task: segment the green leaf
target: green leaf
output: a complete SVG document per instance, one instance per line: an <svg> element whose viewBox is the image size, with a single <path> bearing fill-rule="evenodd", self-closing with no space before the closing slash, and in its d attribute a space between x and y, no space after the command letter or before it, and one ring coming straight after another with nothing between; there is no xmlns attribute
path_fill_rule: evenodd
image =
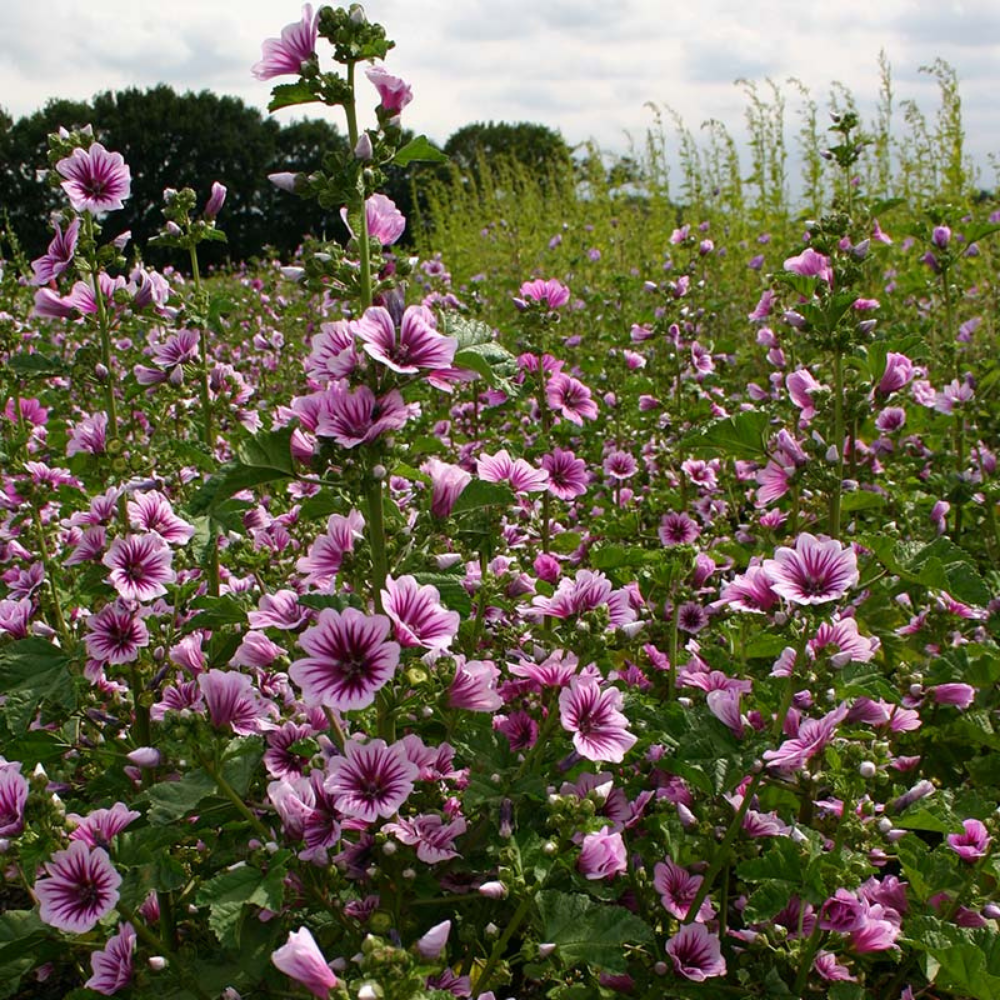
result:
<svg viewBox="0 0 1000 1000"><path fill-rule="evenodd" d="M474 371L491 385L499 388L509 395L516 394L516 387L509 381L516 373L517 363L513 355L500 345L494 342L487 342L466 347L457 351L453 361L453 367Z"/></svg>
<svg viewBox="0 0 1000 1000"><path fill-rule="evenodd" d="M71 658L57 646L39 637L28 637L0 648L0 691L7 696L0 713L12 733L23 733L34 718L40 705L46 701L54 702L69 711L75 706L75 693L72 678L67 668Z"/></svg>
<svg viewBox="0 0 1000 1000"><path fill-rule="evenodd" d="M886 505L889 501L888 497L879 493L866 490L859 490L843 494L841 506L842 511L849 512L878 508Z"/></svg>
<svg viewBox="0 0 1000 1000"><path fill-rule="evenodd" d="M568 965L585 964L620 973L626 972L625 945L637 946L651 944L654 937L648 925L638 917L621 907L598 903L583 895L547 890L539 893L536 899L544 926L543 939L557 945L557 955Z"/></svg>
<svg viewBox="0 0 1000 1000"><path fill-rule="evenodd" d="M418 162L443 163L448 162L448 156L429 141L426 136L420 135L408 142L398 151L393 159L393 163L398 166L405 166L412 162Z"/></svg>
<svg viewBox="0 0 1000 1000"><path fill-rule="evenodd" d="M227 625L241 625L246 623L247 610L234 596L227 594L219 596L202 595L191 602L191 606L199 611L184 626L183 632L187 633L199 629L214 630Z"/></svg>
<svg viewBox="0 0 1000 1000"><path fill-rule="evenodd" d="M802 880L802 860L799 847L789 838L775 838L771 842L768 850L761 857L745 861L738 866L737 871L740 877L750 882L764 882L770 880L779 880L799 884Z"/></svg>
<svg viewBox="0 0 1000 1000"><path fill-rule="evenodd" d="M552 538L550 547L552 552L559 554L568 554L577 550L583 542L583 536L580 532L574 531L565 531L556 535Z"/></svg>
<svg viewBox="0 0 1000 1000"><path fill-rule="evenodd" d="M495 483L477 479L470 482L457 498L451 512L453 516L467 512L489 507L509 507L514 501L514 493L506 483Z"/></svg>
<svg viewBox="0 0 1000 1000"><path fill-rule="evenodd" d="M188 510L194 515L212 512L236 493L269 482L292 477L294 473L290 447L290 441L295 425L289 426L251 438L239 449L237 458L228 462L198 490L188 505Z"/></svg>
<svg viewBox="0 0 1000 1000"><path fill-rule="evenodd" d="M456 611L465 619L471 614L472 606L472 599L462 583L463 577L452 574L429 572L420 572L412 574L419 585L430 584L438 590L442 603L451 610Z"/></svg>
<svg viewBox="0 0 1000 1000"><path fill-rule="evenodd" d="M69 370L68 366L60 359L39 353L17 353L10 358L8 364L14 375L20 378L46 378L65 375Z"/></svg>
<svg viewBox="0 0 1000 1000"><path fill-rule="evenodd" d="M658 554L640 546L631 546L615 544L610 544L591 550L589 557L591 565L597 569L604 570L640 566L656 560Z"/></svg>
<svg viewBox="0 0 1000 1000"><path fill-rule="evenodd" d="M267 109L272 113L282 108L308 103L317 102L319 98L308 85L301 82L276 85L272 90L272 96Z"/></svg>
<svg viewBox="0 0 1000 1000"><path fill-rule="evenodd" d="M697 453L739 459L759 459L767 454L763 437L770 422L768 415L761 411L747 411L736 415L712 422L709 426L684 438L682 444Z"/></svg>
<svg viewBox="0 0 1000 1000"><path fill-rule="evenodd" d="M216 783L205 771L198 769L185 774L179 781L166 781L156 784L143 793L139 800L149 802L148 820L151 824L161 826L173 823L194 811L201 801L216 790Z"/></svg>
<svg viewBox="0 0 1000 1000"><path fill-rule="evenodd" d="M789 904L790 897L795 894L796 884L780 880L766 881L752 892L747 899L745 914L747 920L755 922L768 920Z"/></svg>

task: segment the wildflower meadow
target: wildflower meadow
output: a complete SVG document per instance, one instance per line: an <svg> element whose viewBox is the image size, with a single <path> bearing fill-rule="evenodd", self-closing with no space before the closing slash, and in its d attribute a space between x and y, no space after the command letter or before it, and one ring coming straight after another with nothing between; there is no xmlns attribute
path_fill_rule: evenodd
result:
<svg viewBox="0 0 1000 1000"><path fill-rule="evenodd" d="M47 251L32 261L6 230L0 267L0 998L483 1000L722 997L899 1000L1000 997L1000 651L998 203L972 183L962 154L960 101L942 65L942 113L894 137L887 118L867 124L844 94L828 120L808 105L802 126L803 196L792 200L774 112L751 87L752 174L716 124L702 145L660 113L627 177L607 169L599 152L548 173L486 158L464 175L419 133L419 82L393 76L390 38L360 9L306 8L246 69L272 91L271 110L318 103L339 109L349 143L311 171L271 175L283 195L341 211L346 240L306 239L299 254L207 269L198 248L225 241L227 188L166 190L157 244L185 262L155 271L114 219L129 200L133 167L92 128L66 127L49 137L48 163L25 164L61 198ZM383 190L390 169L422 163L434 171L407 220Z"/></svg>

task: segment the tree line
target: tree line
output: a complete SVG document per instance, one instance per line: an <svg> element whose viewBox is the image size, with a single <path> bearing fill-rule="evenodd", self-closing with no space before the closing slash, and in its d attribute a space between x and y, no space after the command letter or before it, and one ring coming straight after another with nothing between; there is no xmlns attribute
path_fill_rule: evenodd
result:
<svg viewBox="0 0 1000 1000"><path fill-rule="evenodd" d="M184 265L169 250L148 245L148 240L162 227L163 189L190 187L204 200L215 180L225 184L229 192L220 224L229 242L205 247L208 263L249 260L269 247L282 256L292 254L306 236L341 239L346 235L338 212L278 190L266 178L272 172L318 170L325 155L346 151L347 139L333 124L317 118L281 124L234 97L217 95L208 90L179 94L166 84L143 90L135 88L98 94L91 101L51 100L41 109L16 121L0 108L0 226L9 226L30 258L42 253L51 237L50 217L64 202L46 182L43 172L47 165L47 136L58 129L92 125L96 137L109 149L122 153L132 172L132 193L123 210L108 219L115 233L129 230L149 263ZM455 132L441 148L450 158L445 166L414 164L391 171L386 191L409 220L418 214L421 184L475 172L482 158L510 157L530 169L570 165L570 149L558 133L537 123L490 123L469 124Z"/></svg>

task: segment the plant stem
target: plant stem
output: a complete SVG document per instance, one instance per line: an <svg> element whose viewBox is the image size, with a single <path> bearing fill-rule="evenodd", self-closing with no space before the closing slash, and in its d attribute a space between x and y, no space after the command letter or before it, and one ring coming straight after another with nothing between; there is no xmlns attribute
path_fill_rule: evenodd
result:
<svg viewBox="0 0 1000 1000"><path fill-rule="evenodd" d="M688 924L695 920L701 905L709 893L716 878L729 859L729 852L733 841L742 827L742 823L756 789L763 777L764 773L763 769L754 775L743 796L742 801L713 857L712 863L705 875L694 899L689 906L682 924Z"/></svg>
<svg viewBox="0 0 1000 1000"><path fill-rule="evenodd" d="M257 833L265 841L270 841L271 833L230 784L220 771L210 762L199 753L198 758L200 764L213 780L224 796L229 799L240 813L246 818Z"/></svg>
<svg viewBox="0 0 1000 1000"><path fill-rule="evenodd" d="M88 249L88 263L96 304L102 364L106 370L104 383L105 389L105 402L108 419L107 436L109 440L116 441L119 435L116 398L115 393L115 381L112 375L112 363L110 329L107 307L99 280L100 269L97 262L93 217L86 211L82 216Z"/></svg>
<svg viewBox="0 0 1000 1000"><path fill-rule="evenodd" d="M841 498L843 486L844 470L844 398L843 356L839 346L834 355L834 429L833 434L837 457L836 464L836 482L830 498L829 533L831 538L839 540L841 523Z"/></svg>
<svg viewBox="0 0 1000 1000"><path fill-rule="evenodd" d="M533 902L532 894L526 894L523 898L503 933L497 941L477 981L472 994L473 1000L485 992L495 969L511 939L526 918Z"/></svg>

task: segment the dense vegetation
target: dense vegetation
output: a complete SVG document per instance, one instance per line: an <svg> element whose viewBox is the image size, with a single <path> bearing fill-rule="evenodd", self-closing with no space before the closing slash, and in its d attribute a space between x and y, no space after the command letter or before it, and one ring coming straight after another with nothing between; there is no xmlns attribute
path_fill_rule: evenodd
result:
<svg viewBox="0 0 1000 1000"><path fill-rule="evenodd" d="M877 121L861 123L847 90L838 90L829 127L806 97L797 150L804 194L792 200L781 92L747 84L751 169L717 123L704 143L658 116L645 147L607 161L600 153L497 156L532 129L477 125L449 142L452 163L402 124L420 121L409 87L382 66L392 44L353 10L311 10L266 44L255 75L278 78L272 108L319 100L344 109L345 135L307 124L260 144L261 170L284 170L250 256L277 244L271 220L335 218L344 230L303 247L206 277L204 252L256 212L207 149L199 174L141 178L130 147L72 114L10 174L56 215L57 227L32 261L7 231L0 284L0 478L0 845L0 998L256 998L631 997L995 998L999 987L1000 624L996 207L972 183L953 72L936 65L943 103L932 124L909 106L898 129L887 70ZM384 191L416 163L421 173L406 219ZM115 240L130 203L149 237ZM184 266L153 271L156 247ZM319 40L333 46L333 69L322 68ZM407 223L416 256L398 248Z"/></svg>

